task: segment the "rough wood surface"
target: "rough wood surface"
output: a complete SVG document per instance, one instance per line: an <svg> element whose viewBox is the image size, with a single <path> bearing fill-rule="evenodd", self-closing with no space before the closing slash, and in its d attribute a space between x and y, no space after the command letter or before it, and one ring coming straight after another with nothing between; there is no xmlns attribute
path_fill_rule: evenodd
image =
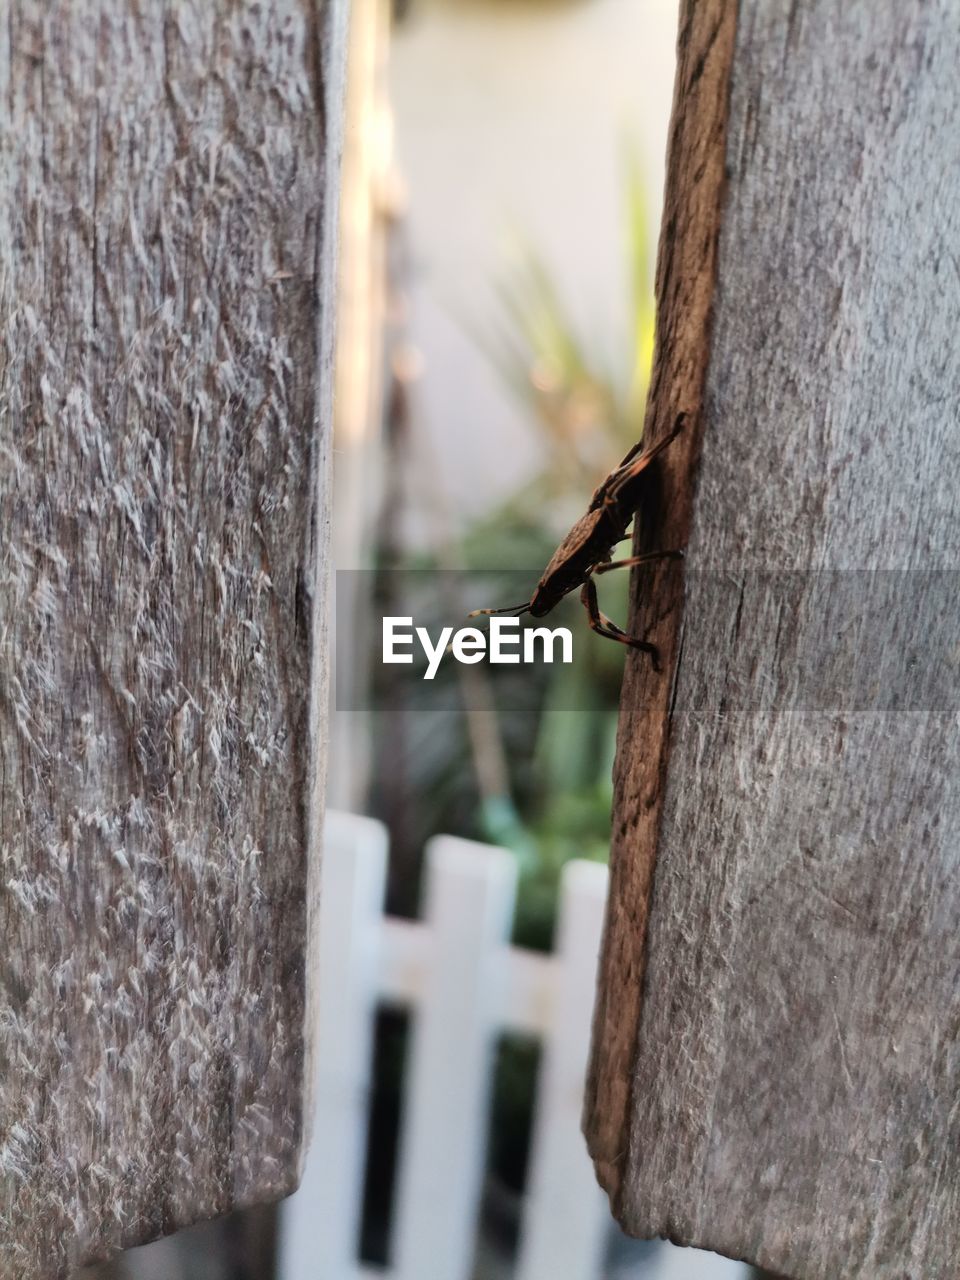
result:
<svg viewBox="0 0 960 1280"><path fill-rule="evenodd" d="M662 478L665 498L696 493L670 699L638 660L625 683L615 808L614 880L586 1123L598 1170L625 1228L739 1255L800 1280L953 1280L960 1256L960 951L960 743L956 639L960 626L960 574L960 551L960 350L955 337L960 304L960 27L950 4L742 0L729 60L725 179L698 229L670 221L670 209L691 205L706 169L690 153L704 129L698 95L684 92L685 47L707 42L717 5L686 4L659 289L667 333L693 250L721 228L710 324L694 313L708 368L701 395L694 372L658 383L651 419L659 424L681 404L700 406L698 476L687 457L672 458ZM637 619L667 638L681 608L662 582L651 579Z"/></svg>
<svg viewBox="0 0 960 1280"><path fill-rule="evenodd" d="M0 1277L57 1276L74 1264L236 1206L280 1196L295 1185L309 1105L308 951L315 886L325 698L324 599L331 332L343 6L338 0L180 0L144 5L132 0L9 0L0 23L0 600L0 1232Z"/></svg>
<svg viewBox="0 0 960 1280"><path fill-rule="evenodd" d="M666 435L681 409L689 412L687 427L663 455L658 469L661 483L638 512L637 550L684 547L688 540L692 507L691 476L700 436L698 412L706 370L723 185L728 76L735 26L735 6L726 0L704 0L682 7L678 40L677 69L657 283L657 343L643 439L654 443ZM664 674L655 672L650 661L628 661L621 701L615 807L607 922L602 952L585 1113L585 1130L601 1184L616 1198L621 1174L640 1006L637 995L643 981L645 932L660 819L661 783L666 760L671 658L678 640L680 574L665 565L640 573L640 603L631 621L631 632L654 639L664 659Z"/></svg>

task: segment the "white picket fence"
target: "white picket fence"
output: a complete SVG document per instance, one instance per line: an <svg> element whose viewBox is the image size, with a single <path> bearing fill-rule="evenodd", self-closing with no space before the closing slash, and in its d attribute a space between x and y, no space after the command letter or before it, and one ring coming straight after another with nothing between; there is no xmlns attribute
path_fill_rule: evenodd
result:
<svg viewBox="0 0 960 1280"><path fill-rule="evenodd" d="M548 956L508 945L516 885L515 859L504 850L451 837L437 836L426 848L426 906L422 923L382 915L387 855L386 830L373 820L332 812L326 823L320 933L319 1056L313 1138L301 1188L283 1207L279 1280L471 1280L485 1150L493 1049L497 1032L519 1031L540 1037L543 1052L516 1280L599 1280L610 1231L609 1207L595 1180L580 1131L581 1100L607 877L604 866L574 861L564 869L555 952ZM391 1263L387 1269L362 1266L357 1259L374 1014L381 1003L414 1010L411 1057L406 1073Z"/></svg>

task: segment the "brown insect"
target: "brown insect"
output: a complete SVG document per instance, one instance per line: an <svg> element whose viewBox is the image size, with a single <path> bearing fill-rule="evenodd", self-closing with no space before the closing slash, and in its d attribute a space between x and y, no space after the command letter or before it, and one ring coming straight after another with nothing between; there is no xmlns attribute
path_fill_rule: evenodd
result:
<svg viewBox="0 0 960 1280"><path fill-rule="evenodd" d="M524 604L504 608L475 610L468 616L522 615L545 616L568 594L579 586L591 628L601 635L650 654L656 671L660 669L657 647L650 642L630 636L600 611L594 577L610 571L660 559L684 557L681 550L655 551L618 560L611 560L613 548L625 539L641 498L642 474L681 431L686 415L681 412L668 436L648 450L641 452L641 442L634 446L615 470L606 477L594 492L586 513L576 522L557 549L544 571L530 600Z"/></svg>

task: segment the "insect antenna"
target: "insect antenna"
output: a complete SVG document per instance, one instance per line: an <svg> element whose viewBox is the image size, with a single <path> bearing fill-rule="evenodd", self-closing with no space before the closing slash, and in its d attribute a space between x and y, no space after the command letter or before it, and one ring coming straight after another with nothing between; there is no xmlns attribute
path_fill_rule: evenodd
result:
<svg viewBox="0 0 960 1280"><path fill-rule="evenodd" d="M529 601L519 605L497 608L478 609L470 612L467 617L511 615L518 617L528 612L530 608L530 603Z"/></svg>

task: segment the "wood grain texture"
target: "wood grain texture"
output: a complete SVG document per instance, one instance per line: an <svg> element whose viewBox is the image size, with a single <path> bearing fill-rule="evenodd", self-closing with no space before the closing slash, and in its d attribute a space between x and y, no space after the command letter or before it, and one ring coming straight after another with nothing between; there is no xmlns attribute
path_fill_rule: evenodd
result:
<svg viewBox="0 0 960 1280"><path fill-rule="evenodd" d="M699 409L706 373L724 174L729 67L733 49L736 9L728 0L692 0L682 6L677 49L677 68L661 241L657 271L657 337L643 439L653 444L667 434L681 409L689 414L686 428L663 455L636 520L635 551L686 546L692 511L692 474L700 439ZM638 573L629 629L657 643L665 674L655 672L648 659L628 659L621 699L609 894L584 1113L584 1128L600 1181L616 1203L625 1153L625 1141L645 958L644 942L660 821L671 695L670 669L678 641L682 576L672 565L648 566Z"/></svg>
<svg viewBox="0 0 960 1280"><path fill-rule="evenodd" d="M721 232L700 421L702 442L672 700L662 737L640 736L652 713L637 702L650 683L637 664L625 686L615 818L615 883L649 885L648 898L615 905L609 921L587 1128L599 1169L627 1230L717 1249L802 1280L955 1278L960 1256L960 884L960 741L956 636L960 630L960 432L960 270L956 247L960 240L960 28L950 4L741 0L730 69L725 192L718 187ZM659 299L669 307L684 264L672 249L666 223ZM691 166L673 152L670 200L685 202ZM697 101L678 94L675 140ZM663 483L693 490L693 468L678 480L672 464ZM685 21L708 23L698 4ZM656 786L650 753L663 762Z"/></svg>
<svg viewBox="0 0 960 1280"><path fill-rule="evenodd" d="M0 1277L58 1276L82 1261L241 1205L279 1197L295 1185L309 1106L308 954L316 883L325 696L325 574L333 265L344 8L337 0L173 0L163 5L97 0L9 0L0 22L0 611L0 1252Z"/></svg>

